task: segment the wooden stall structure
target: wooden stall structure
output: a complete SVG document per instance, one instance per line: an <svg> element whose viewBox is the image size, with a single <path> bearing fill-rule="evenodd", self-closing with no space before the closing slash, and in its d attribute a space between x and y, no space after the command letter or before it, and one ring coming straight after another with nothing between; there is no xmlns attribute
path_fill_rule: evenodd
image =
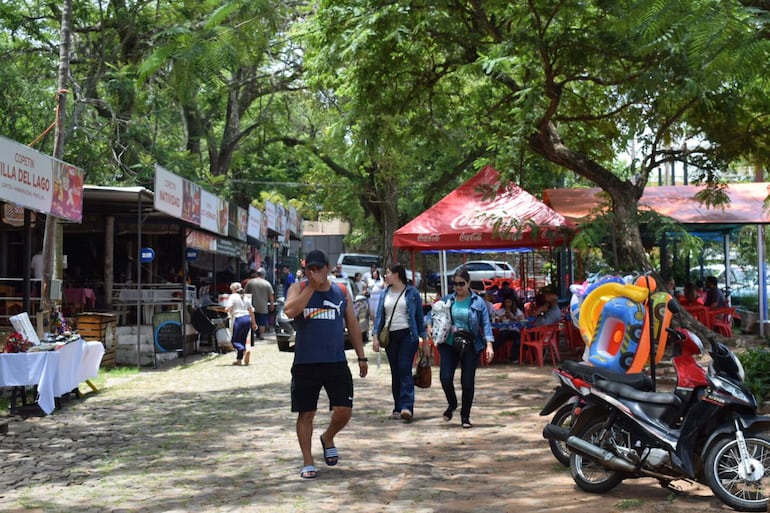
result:
<svg viewBox="0 0 770 513"><path fill-rule="evenodd" d="M105 348L105 352L101 362L101 367L106 367L111 368L116 366L117 333L116 335L117 323L117 315L106 313L86 312L77 315L77 329L82 338L87 341L101 341Z"/></svg>

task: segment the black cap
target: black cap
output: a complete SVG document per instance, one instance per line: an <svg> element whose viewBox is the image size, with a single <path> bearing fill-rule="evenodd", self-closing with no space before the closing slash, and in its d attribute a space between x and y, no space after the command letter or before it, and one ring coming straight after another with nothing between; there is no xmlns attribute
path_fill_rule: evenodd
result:
<svg viewBox="0 0 770 513"><path fill-rule="evenodd" d="M305 262L306 267L315 266L319 267L323 267L328 265L328 260L326 256L322 251L318 250L310 251L306 257Z"/></svg>

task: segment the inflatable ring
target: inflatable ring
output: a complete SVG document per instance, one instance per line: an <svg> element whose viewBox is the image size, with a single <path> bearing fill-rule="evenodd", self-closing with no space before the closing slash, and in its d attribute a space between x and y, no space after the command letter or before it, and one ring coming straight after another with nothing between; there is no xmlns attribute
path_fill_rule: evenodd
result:
<svg viewBox="0 0 770 513"><path fill-rule="evenodd" d="M642 304L647 298L650 291L646 288L613 282L606 283L594 289L591 293L586 296L581 305L578 319L578 323L581 336L585 344L589 347L594 337L594 333L602 310L607 301L615 297L625 297L637 303Z"/></svg>
<svg viewBox="0 0 770 513"><path fill-rule="evenodd" d="M604 303L594 336L588 349L588 363L595 366L621 373L631 373L641 371L648 360L650 354L649 321L644 304L626 297L613 297Z"/></svg>

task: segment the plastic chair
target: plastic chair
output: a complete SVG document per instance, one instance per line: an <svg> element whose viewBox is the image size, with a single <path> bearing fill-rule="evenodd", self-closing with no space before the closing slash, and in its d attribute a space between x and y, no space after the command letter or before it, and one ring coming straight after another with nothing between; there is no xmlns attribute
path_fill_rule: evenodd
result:
<svg viewBox="0 0 770 513"><path fill-rule="evenodd" d="M690 306L683 306L684 310L688 312L693 318L702 324L710 328L708 310L705 306L699 305L694 305Z"/></svg>
<svg viewBox="0 0 770 513"><path fill-rule="evenodd" d="M736 310L734 307L725 307L723 308L714 308L708 309L708 325L712 330L725 337L730 338L732 337L732 320Z"/></svg>
<svg viewBox="0 0 770 513"><path fill-rule="evenodd" d="M525 360L533 363L536 362L541 368L544 364L544 354L547 349L550 353L552 364L556 367L556 362L561 360L558 347L558 324L530 328L526 328L521 331L520 353L519 358L520 364L524 364Z"/></svg>
<svg viewBox="0 0 770 513"><path fill-rule="evenodd" d="M585 347L585 343L583 340L579 330L568 318L563 321L563 333L570 350L578 352Z"/></svg>
<svg viewBox="0 0 770 513"><path fill-rule="evenodd" d="M493 361L502 362L506 362L510 360L513 354L513 339L507 338L498 348L494 356Z"/></svg>

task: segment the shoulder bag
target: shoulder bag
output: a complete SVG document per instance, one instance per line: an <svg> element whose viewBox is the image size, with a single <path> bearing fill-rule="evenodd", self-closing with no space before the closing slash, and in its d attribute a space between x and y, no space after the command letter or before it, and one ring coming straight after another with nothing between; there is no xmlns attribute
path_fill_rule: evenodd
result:
<svg viewBox="0 0 770 513"><path fill-rule="evenodd" d="M404 293L406 289L405 286L399 295L396 300L393 307L390 318L386 327L379 333L378 337L379 343L382 348L387 348L389 341L389 332L397 304L401 297ZM384 299L383 304L384 306Z"/></svg>
<svg viewBox="0 0 770 513"><path fill-rule="evenodd" d="M419 351L419 357L413 378L415 386L421 388L430 388L432 379L432 372L429 358L421 348Z"/></svg>

